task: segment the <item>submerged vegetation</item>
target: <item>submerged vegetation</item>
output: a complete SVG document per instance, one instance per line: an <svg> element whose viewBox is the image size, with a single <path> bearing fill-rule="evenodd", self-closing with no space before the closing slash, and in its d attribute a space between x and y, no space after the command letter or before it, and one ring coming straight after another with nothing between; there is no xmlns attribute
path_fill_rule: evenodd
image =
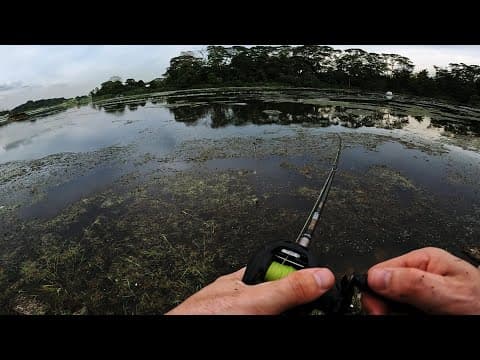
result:
<svg viewBox="0 0 480 360"><path fill-rule="evenodd" d="M337 131L344 143L336 179L311 248L338 277L353 271L364 272L375 263L422 246L440 246L460 256L479 260L480 208L479 108L395 94L394 100L386 100L381 90L442 97L474 105L478 103L479 79L478 67L455 63L448 69L438 69L433 77L424 72L414 74L409 59L394 54L370 54L357 49L342 51L317 46L230 48L213 46L201 57L188 53L173 59L164 77L147 82L133 80L107 82L91 93L94 104L42 124L27 123L5 128L5 134L0 172L0 314L158 314L168 310L217 277L244 266L254 250L267 241L294 239L321 188L337 147ZM91 96L31 101L7 113L0 113L0 123L50 114L90 102ZM210 86L267 84L278 87L258 87L168 91L173 89ZM330 89L297 88L301 86L326 87Z"/></svg>
<svg viewBox="0 0 480 360"><path fill-rule="evenodd" d="M93 165L104 167L107 163L118 167L127 157L124 149L118 148L90 153L56 155L39 160L0 164L0 181L2 185L0 263L0 313L29 314L152 314L165 312L220 275L243 267L253 251L263 244L273 240L294 238L315 198L329 168L337 140L334 134L323 134L305 129L297 129L290 135L273 135L269 140L248 136L184 141L166 156L133 154L137 163L145 162L104 189L84 195L50 214L22 212L17 209L50 203L48 189L59 189L63 175L74 178ZM389 165L374 163L358 169L352 167L356 152L367 152L373 156L384 146L396 140L387 136L344 133L342 137L345 146L335 184L330 195L323 221L312 248L337 275L350 271L364 271L372 264L417 246L436 245L458 252L462 247L471 248L480 230L479 218L467 211L449 211L454 198L457 208L463 200L456 195L438 197L424 184ZM420 164L439 159L443 154L430 154L416 144L409 144L408 160ZM35 189L20 207L17 194ZM449 160L445 166L461 171L461 166ZM469 176L469 180L478 178L478 164ZM189 165L180 170L169 166L181 162ZM465 171L462 176L454 180L456 184L465 184Z"/></svg>

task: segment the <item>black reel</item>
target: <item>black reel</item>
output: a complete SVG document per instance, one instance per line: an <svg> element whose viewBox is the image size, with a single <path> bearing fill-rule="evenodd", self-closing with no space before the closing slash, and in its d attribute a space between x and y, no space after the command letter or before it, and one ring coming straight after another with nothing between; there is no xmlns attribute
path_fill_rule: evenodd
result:
<svg viewBox="0 0 480 360"><path fill-rule="evenodd" d="M265 278L267 271L272 263L273 261L284 263L298 270L311 267L316 267L318 263L316 258L305 248L295 243L286 241L281 241L266 245L263 249L257 252L249 261L242 281L247 284L252 285L261 283L266 281Z"/></svg>
<svg viewBox="0 0 480 360"><path fill-rule="evenodd" d="M392 301L374 293L369 287L366 274L356 274L344 275L340 281L336 281L335 286L316 300L311 303L304 305L288 311L284 315L307 315L318 310L325 314L329 315L352 314L352 300L355 293L355 288L362 292L366 292L382 300L389 308L392 314L403 314L418 315L423 314L421 311L409 305ZM275 262L292 267L291 272L305 268L318 267L322 267L322 265L315 256L306 248L296 243L285 241L281 241L266 245L251 258L247 265L242 281L249 285L255 285L270 280L266 278L269 267ZM289 274L283 274L283 277Z"/></svg>
<svg viewBox="0 0 480 360"><path fill-rule="evenodd" d="M263 249L257 252L248 262L244 276L242 280L245 284L254 285L267 281L266 277L269 267L275 262L291 267L297 270L314 267L322 267L317 258L306 248L296 243L285 241L281 241L265 245ZM349 312L354 289L352 284L350 287L351 282L345 275L340 282L336 282L335 286L315 301L309 304L304 305L288 312L287 314L305 315L315 310L319 310L326 314L341 314Z"/></svg>

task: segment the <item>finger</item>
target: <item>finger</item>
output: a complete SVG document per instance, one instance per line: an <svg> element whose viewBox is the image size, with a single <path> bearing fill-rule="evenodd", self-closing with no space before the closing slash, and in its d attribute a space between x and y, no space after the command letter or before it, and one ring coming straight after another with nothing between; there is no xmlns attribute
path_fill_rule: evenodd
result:
<svg viewBox="0 0 480 360"><path fill-rule="evenodd" d="M372 269L377 268L382 268L405 267L412 267L417 268L422 270L426 270L431 257L431 251L424 249L418 249L420 250L415 250L408 253L385 261L380 263L373 266Z"/></svg>
<svg viewBox="0 0 480 360"><path fill-rule="evenodd" d="M259 299L256 306L260 313L269 314L279 314L290 308L313 301L322 295L334 285L335 281L333 273L328 268L311 268L297 271L282 279L256 285L251 287L252 294L251 298Z"/></svg>
<svg viewBox="0 0 480 360"><path fill-rule="evenodd" d="M441 309L441 304L445 303L446 297L450 296L445 280L441 275L429 273L415 268L378 268L374 269L370 269L368 273L368 284L373 291L395 301L412 305L426 312L430 312Z"/></svg>
<svg viewBox="0 0 480 360"><path fill-rule="evenodd" d="M243 278L246 268L247 267L244 267L234 272L231 274L230 274L233 279L237 280L241 280Z"/></svg>
<svg viewBox="0 0 480 360"><path fill-rule="evenodd" d="M389 313L388 305L385 302L371 294L367 293L362 293L361 301L362 303L362 308L367 314L372 315L384 315Z"/></svg>
<svg viewBox="0 0 480 360"><path fill-rule="evenodd" d="M243 278L246 268L247 267L244 267L232 273L221 276L218 280L240 280Z"/></svg>
<svg viewBox="0 0 480 360"><path fill-rule="evenodd" d="M415 250L401 256L385 261L374 266L371 268L407 267L414 268L442 275L447 275L452 272L461 271L465 265L465 262L461 259L453 255L442 249L431 247L427 247L421 249Z"/></svg>

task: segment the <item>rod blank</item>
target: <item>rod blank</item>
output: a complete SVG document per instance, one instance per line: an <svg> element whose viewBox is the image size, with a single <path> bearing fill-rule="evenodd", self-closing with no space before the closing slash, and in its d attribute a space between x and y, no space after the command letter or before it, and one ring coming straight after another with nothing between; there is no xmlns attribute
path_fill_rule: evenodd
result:
<svg viewBox="0 0 480 360"><path fill-rule="evenodd" d="M310 240L315 229L318 224L319 220L327 199L331 186L333 179L337 169L339 157L341 151L342 145L342 141L341 136L337 134L339 141L339 145L334 162L328 176L316 201L305 223L296 240L296 242L305 247L308 247Z"/></svg>

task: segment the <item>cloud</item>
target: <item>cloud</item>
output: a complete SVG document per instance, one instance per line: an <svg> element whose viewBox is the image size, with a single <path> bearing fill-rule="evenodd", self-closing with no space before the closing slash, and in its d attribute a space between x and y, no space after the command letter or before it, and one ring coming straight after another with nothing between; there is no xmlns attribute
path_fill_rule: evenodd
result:
<svg viewBox="0 0 480 360"><path fill-rule="evenodd" d="M168 66L171 58L179 55L181 51L205 49L206 45L69 45L22 45L18 46L0 45L0 91L5 98L0 99L0 108L16 106L24 101L50 97L68 97L85 94L115 74L123 79L132 78L149 81L163 74ZM453 62L463 62L469 64L480 64L480 46L386 45L330 45L336 49L362 48L367 51L381 53L395 53L409 57L416 66L416 70L426 69L433 70L433 65L444 67ZM58 84L67 84L59 87Z"/></svg>
<svg viewBox="0 0 480 360"><path fill-rule="evenodd" d="M434 71L434 65L442 67L447 67L449 63L462 62L469 64L480 64L480 46L474 45L331 45L332 47L344 50L350 48L361 48L368 52L385 53L393 53L405 56L411 60L415 66L415 71L426 69L430 71Z"/></svg>
<svg viewBox="0 0 480 360"><path fill-rule="evenodd" d="M205 46L195 45L142 46L136 45L104 46L100 45L85 46L75 45L57 46L59 45L11 46L0 46L0 84L8 85L19 82L28 84L35 89L27 88L20 92L17 88L9 87L9 96L1 100L0 107L10 107L18 105L28 100L33 100L50 97L68 97L87 94L91 90L114 75L118 75L124 79L129 78L141 79L148 81L160 76L164 73L172 57L179 55L181 51L192 49L200 49ZM53 84L68 84L62 87Z"/></svg>
<svg viewBox="0 0 480 360"><path fill-rule="evenodd" d="M192 48L197 49L203 47L198 45L164 46L122 45L108 46L96 45L86 46L74 45L60 46L0 46L0 83L18 81L35 84L47 85L57 82L99 82L104 81L114 74L126 78L133 77L148 80L157 77L165 72L171 58L178 55L182 51Z"/></svg>
<svg viewBox="0 0 480 360"><path fill-rule="evenodd" d="M26 87L19 81L16 82L0 84L0 92L5 91L7 91L19 88Z"/></svg>

